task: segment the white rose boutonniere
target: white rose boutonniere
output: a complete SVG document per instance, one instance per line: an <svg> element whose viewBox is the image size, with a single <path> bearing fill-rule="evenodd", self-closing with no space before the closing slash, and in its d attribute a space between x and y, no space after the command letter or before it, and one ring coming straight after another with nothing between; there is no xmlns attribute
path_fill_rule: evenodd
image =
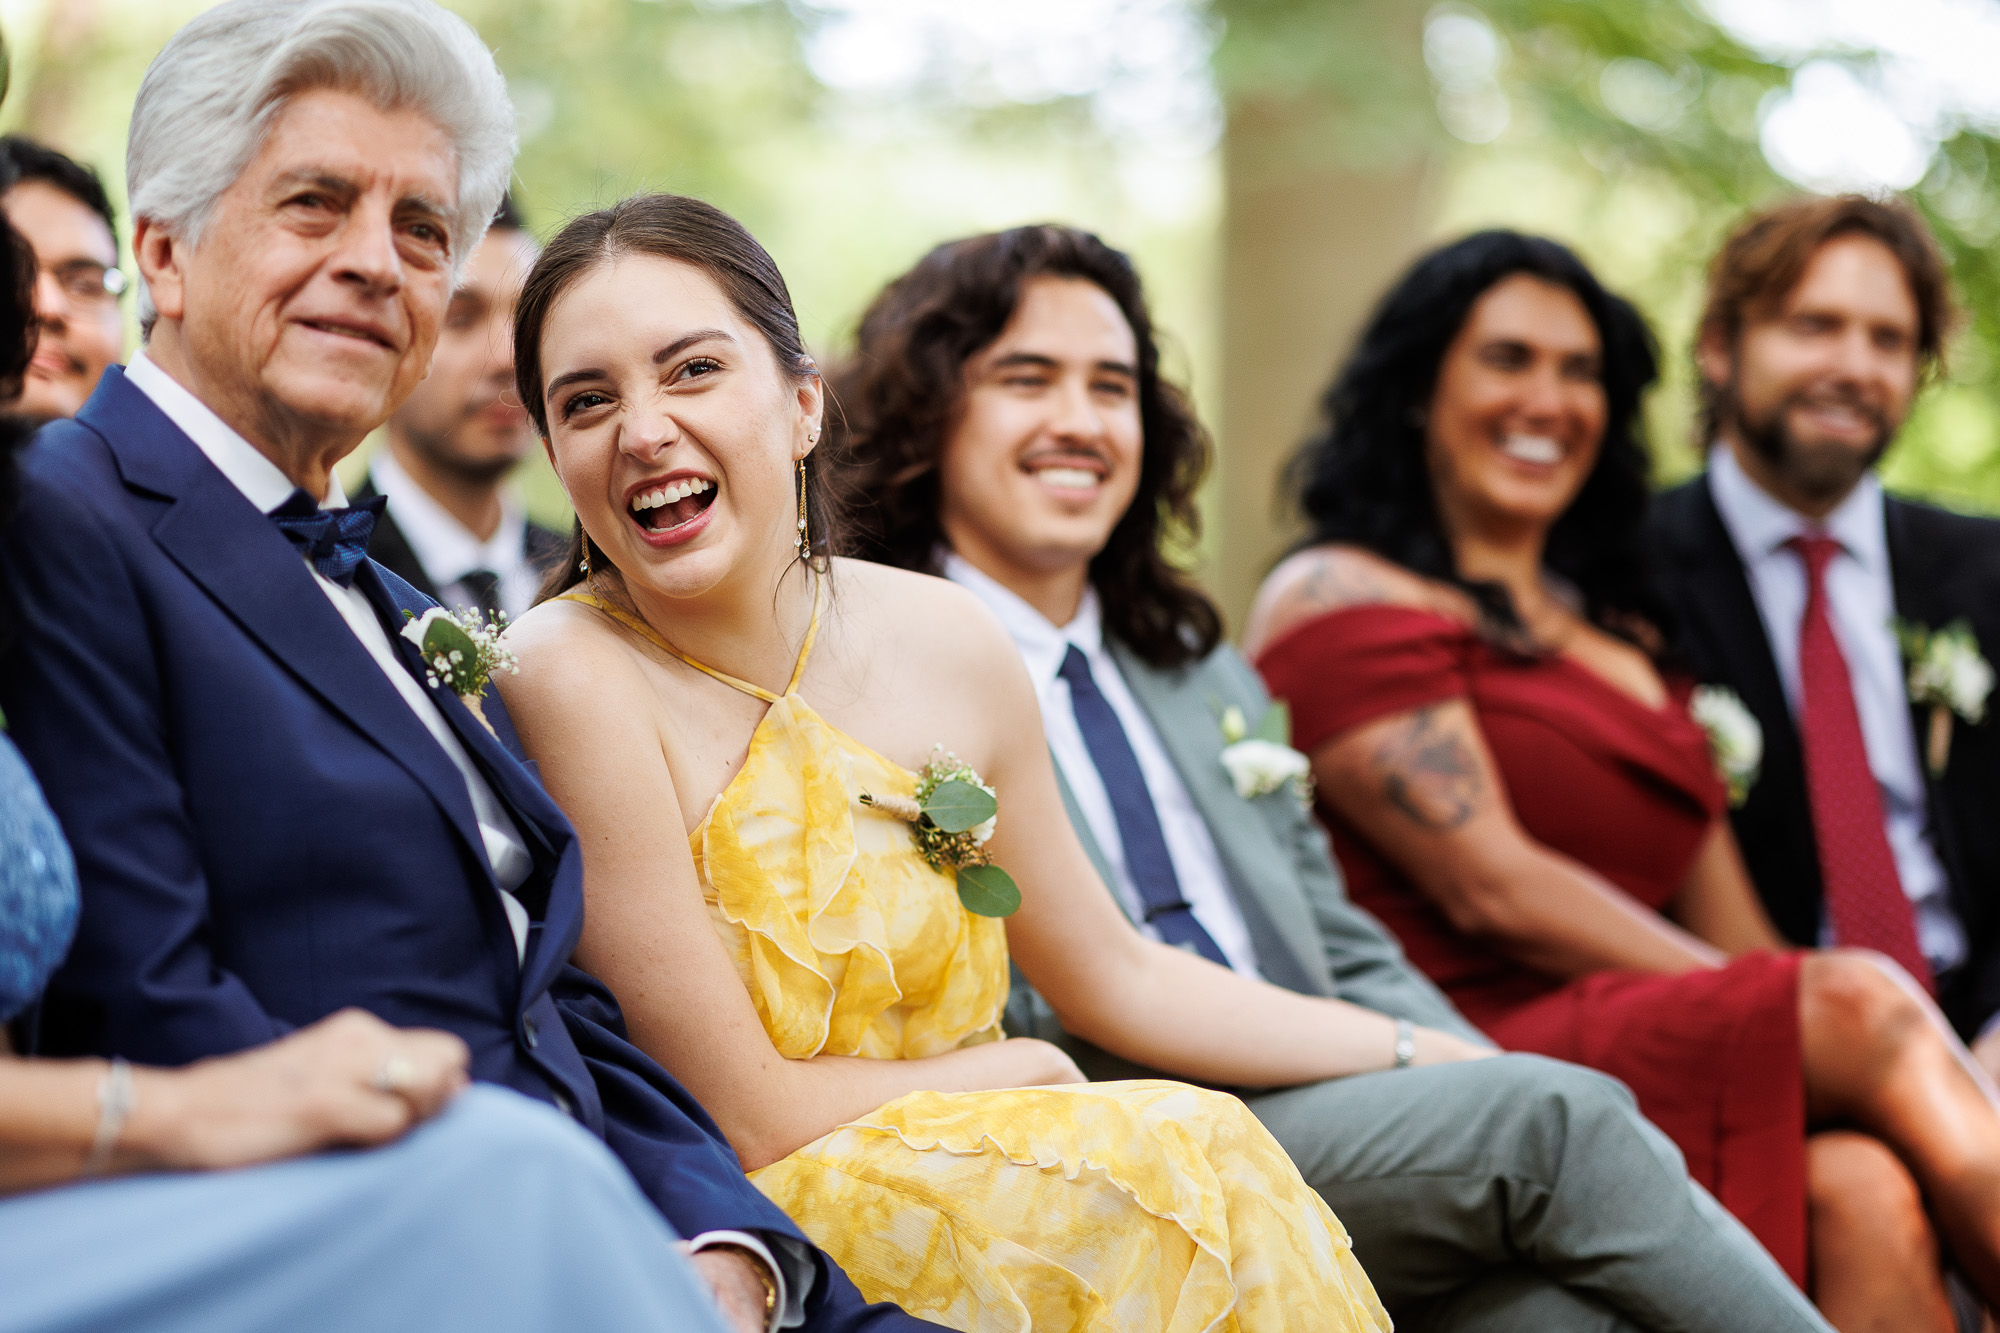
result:
<svg viewBox="0 0 2000 1333"><path fill-rule="evenodd" d="M1982 654L1969 620L1961 617L1935 632L1917 624L1899 620L1892 623L1907 664L1908 697L1914 706L1930 706L1926 758L1931 777L1941 777L1948 763L1954 715L1975 726L1985 719L1987 701L1995 683L1995 671Z"/></svg>
<svg viewBox="0 0 2000 1333"><path fill-rule="evenodd" d="M1311 783L1310 763L1306 756L1290 746L1290 719L1288 706L1279 700L1269 706L1252 734L1240 706L1231 705L1219 711L1218 719L1225 745L1220 757L1238 795L1247 801L1270 794L1290 785L1303 803L1310 800Z"/></svg>
<svg viewBox="0 0 2000 1333"><path fill-rule="evenodd" d="M499 643L508 621L504 611L488 622L476 609L454 612L434 606L419 616L405 611L407 621L400 634L417 646L426 671L426 684L432 688L448 687L491 733L491 724L485 719L480 700L494 670L519 671L515 655Z"/></svg>
<svg viewBox="0 0 2000 1333"><path fill-rule="evenodd" d="M1716 769L1727 785L1730 805L1736 808L1744 803L1759 774L1763 752L1763 738L1760 724L1734 691L1723 686L1701 685L1693 691L1689 706L1690 713L1707 734L1711 753Z"/></svg>

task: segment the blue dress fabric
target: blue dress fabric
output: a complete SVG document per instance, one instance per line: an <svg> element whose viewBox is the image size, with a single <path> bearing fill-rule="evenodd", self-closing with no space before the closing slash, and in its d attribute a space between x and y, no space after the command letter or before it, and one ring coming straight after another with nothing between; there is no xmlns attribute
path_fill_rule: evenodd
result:
<svg viewBox="0 0 2000 1333"><path fill-rule="evenodd" d="M0 1024L13 1018L37 997L73 941L78 915L78 893L74 862L60 829L29 769L11 740L0 735Z"/></svg>
<svg viewBox="0 0 2000 1333"><path fill-rule="evenodd" d="M603 1144L551 1108L508 1091L474 1086L439 1117L393 1145L365 1152L326 1154L248 1170L137 1177L69 1186L0 1202L0 1333L375 1333L396 1328L445 1333L531 1333L577 1328L600 1333L724 1333L723 1324L671 1232Z"/></svg>

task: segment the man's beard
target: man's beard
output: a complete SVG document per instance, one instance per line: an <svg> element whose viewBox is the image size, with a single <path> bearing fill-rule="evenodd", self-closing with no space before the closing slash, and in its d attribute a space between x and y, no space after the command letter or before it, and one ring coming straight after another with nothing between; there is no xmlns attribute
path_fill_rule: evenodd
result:
<svg viewBox="0 0 2000 1333"><path fill-rule="evenodd" d="M454 450L447 437L441 438L419 430L410 430L406 433L410 444L435 467L460 479L464 483L480 486L496 485L518 466L520 459L512 457L469 459Z"/></svg>
<svg viewBox="0 0 2000 1333"><path fill-rule="evenodd" d="M1838 502L1884 454L1894 438L1894 428L1880 411L1843 395L1841 404L1874 422L1877 437L1871 447L1859 452L1835 443L1810 443L1797 440L1787 425L1789 411L1820 395L1801 390L1780 400L1770 411L1753 420L1745 410L1733 386L1724 391L1723 419L1732 423L1746 446L1798 495L1817 505Z"/></svg>

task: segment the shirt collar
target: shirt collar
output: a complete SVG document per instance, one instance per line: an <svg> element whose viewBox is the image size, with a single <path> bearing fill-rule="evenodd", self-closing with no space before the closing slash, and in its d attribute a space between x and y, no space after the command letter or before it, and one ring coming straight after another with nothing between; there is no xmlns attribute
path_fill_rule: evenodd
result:
<svg viewBox="0 0 2000 1333"><path fill-rule="evenodd" d="M501 492L502 520L490 539L481 541L402 468L387 445L377 450L370 463L370 474L378 492L387 498L389 511L423 569L438 586L453 584L478 568L502 575L525 558L526 509L510 491Z"/></svg>
<svg viewBox="0 0 2000 1333"><path fill-rule="evenodd" d="M280 507L298 487L273 462L225 422L190 391L150 360L142 348L134 354L126 370L126 380L146 395L176 427L186 434L231 484L262 512L268 513ZM345 507L347 499L338 477L330 475L328 494L321 508Z"/></svg>
<svg viewBox="0 0 2000 1333"><path fill-rule="evenodd" d="M1780 552L1791 538L1815 532L1834 537L1845 553L1870 572L1886 575L1888 568L1885 518L1880 483L1873 471L1866 472L1853 490L1825 520L1815 523L1775 499L1744 472L1729 444L1718 441L1711 449L1708 473L1711 494L1727 531L1746 561L1759 560Z"/></svg>
<svg viewBox="0 0 2000 1333"><path fill-rule="evenodd" d="M945 553L940 561L945 577L972 592L994 613L1015 643L1038 690L1055 680L1072 643L1094 662L1104 653L1100 603L1094 589L1087 585L1075 615L1067 625L1057 626L1023 598L952 551Z"/></svg>

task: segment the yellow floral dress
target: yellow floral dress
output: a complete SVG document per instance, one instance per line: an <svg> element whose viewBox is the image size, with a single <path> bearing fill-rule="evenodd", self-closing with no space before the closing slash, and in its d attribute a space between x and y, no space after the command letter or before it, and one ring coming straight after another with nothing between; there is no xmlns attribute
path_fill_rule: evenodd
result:
<svg viewBox="0 0 2000 1333"><path fill-rule="evenodd" d="M990 1333L1312 1329L1367 1333L1392 1326L1337 1219L1240 1099L1178 1083L1147 1080L968 1093L913 1092L837 1129L750 1177L874 1299L956 1329ZM776 1050L792 1060L827 1055L915 1059L998 1038L1009 978L1004 923L965 910L952 880L920 858L907 823L858 802L862 793L914 796L915 775L827 724L795 691L813 640L811 629L786 694L776 695L687 659L642 622L588 594L571 594L692 667L770 703L740 770L689 837L707 904Z"/></svg>

